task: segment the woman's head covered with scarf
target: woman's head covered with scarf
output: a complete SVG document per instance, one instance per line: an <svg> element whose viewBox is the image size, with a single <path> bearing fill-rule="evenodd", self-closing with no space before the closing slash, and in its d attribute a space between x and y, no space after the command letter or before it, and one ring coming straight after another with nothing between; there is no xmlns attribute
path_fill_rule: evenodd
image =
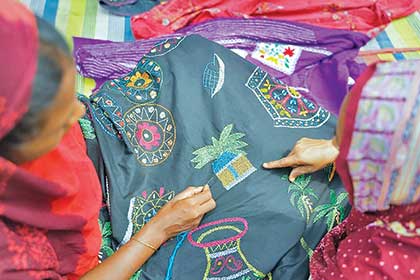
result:
<svg viewBox="0 0 420 280"><path fill-rule="evenodd" d="M23 163L37 158L51 150L58 144L65 133L83 112L82 108L76 100L74 93L74 82L75 72L68 48L63 38L54 28L41 19L37 18L29 11L13 0L6 0L2 5L0 13L0 40L2 47L0 58L1 63L0 70L0 155L15 163Z"/></svg>
<svg viewBox="0 0 420 280"><path fill-rule="evenodd" d="M35 16L17 0L0 0L0 204L0 275L0 279L60 279L64 276L68 279L80 279L80 276L97 265L97 256L101 241L99 228L97 222L101 198L100 187L94 167L86 154L86 147L79 127L76 122L84 112L82 105L77 101L74 89L75 79L74 66L65 41L53 27Z"/></svg>

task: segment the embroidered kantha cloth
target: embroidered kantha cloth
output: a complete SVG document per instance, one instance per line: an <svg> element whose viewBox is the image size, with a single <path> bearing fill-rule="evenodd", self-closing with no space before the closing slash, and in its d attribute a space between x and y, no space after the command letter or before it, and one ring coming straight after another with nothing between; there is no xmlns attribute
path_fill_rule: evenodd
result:
<svg viewBox="0 0 420 280"><path fill-rule="evenodd" d="M365 66L354 61L358 51L368 40L367 36L361 33L323 28L309 25L277 20L259 19L222 19L211 21L186 28L166 39L189 34L198 34L233 50L251 62L259 66L273 76L293 86L304 86L309 92L304 91L300 93L310 95L320 104L334 113L338 112L341 102L348 89L348 80L352 81L358 77ZM155 44L163 39L142 40L137 42L117 43L87 40L80 38L75 40L75 48L74 55L79 72L83 75L94 79L100 84L112 78L117 78L128 73L137 63L140 58Z"/></svg>
<svg viewBox="0 0 420 280"><path fill-rule="evenodd" d="M122 16L129 16L142 13L147 11L164 1L158 0L99 0L100 5L111 13Z"/></svg>
<svg viewBox="0 0 420 280"><path fill-rule="evenodd" d="M110 220L103 223L108 239L104 254L111 254L115 247L126 242L136 232L172 197L187 186L209 184L217 203L217 208L204 218L199 228L182 234L162 246L135 277L139 279L267 279L308 279L308 256L325 233L344 218L347 212L347 196L338 177L329 183L330 169L310 175L300 176L293 184L287 180L288 170L263 170L260 163L287 154L300 137L330 137L334 134L335 120L332 114L300 93L308 90L303 86L290 86L282 80L272 78L264 71L222 46L196 35L165 40L152 48L127 75L107 81L89 99L81 97L89 110L84 122L91 122L96 133L86 136L92 158L94 158L103 179ZM108 231L111 224L112 234Z"/></svg>

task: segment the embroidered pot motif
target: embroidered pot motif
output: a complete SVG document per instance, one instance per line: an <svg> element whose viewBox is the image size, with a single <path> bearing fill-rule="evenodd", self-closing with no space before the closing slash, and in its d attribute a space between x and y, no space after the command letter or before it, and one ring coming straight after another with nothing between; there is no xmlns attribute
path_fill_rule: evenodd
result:
<svg viewBox="0 0 420 280"><path fill-rule="evenodd" d="M328 121L330 117L330 113L300 93L300 91L308 91L305 89L292 87L287 85L281 81L275 81L265 72L258 68L257 67L249 78L246 85L256 96L274 121L274 127L301 128L316 128L321 126Z"/></svg>
<svg viewBox="0 0 420 280"><path fill-rule="evenodd" d="M247 259L240 246L241 238L248 232L248 223L244 218L236 217L232 217L211 222L204 224L197 228L189 232L188 237L189 242L194 246L203 249L207 260L206 268L202 280L243 279L247 279L251 280L258 279L262 279L267 276L270 280L272 275L266 275L254 267ZM220 236L224 236L224 239L218 239Z"/></svg>
<svg viewBox="0 0 420 280"><path fill-rule="evenodd" d="M196 164L195 168L200 169L213 160L212 166L213 172L219 179L224 187L228 190L242 181L251 174L256 171L255 167L251 164L242 148L246 147L248 144L240 140L246 134L240 133L235 133L231 134L233 127L233 123L225 127L221 133L219 139L212 137L213 144L201 148L193 152L194 157L191 161Z"/></svg>

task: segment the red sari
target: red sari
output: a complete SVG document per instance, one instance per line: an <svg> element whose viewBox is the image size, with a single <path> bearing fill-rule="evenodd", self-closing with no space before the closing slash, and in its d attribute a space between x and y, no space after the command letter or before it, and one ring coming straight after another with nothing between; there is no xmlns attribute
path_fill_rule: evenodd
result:
<svg viewBox="0 0 420 280"><path fill-rule="evenodd" d="M84 140L79 126L75 125L65 136L62 141L54 150L34 161L18 166L0 156L0 279L77 279L87 271L93 268L98 262L97 255L99 251L101 236L97 222L101 200L101 189L94 167L87 155ZM9 0L2 0L0 7L0 43L2 47L0 54L0 120L0 141L15 125L27 109L31 94L32 81L36 71L37 55L37 33L35 17L17 1Z"/></svg>

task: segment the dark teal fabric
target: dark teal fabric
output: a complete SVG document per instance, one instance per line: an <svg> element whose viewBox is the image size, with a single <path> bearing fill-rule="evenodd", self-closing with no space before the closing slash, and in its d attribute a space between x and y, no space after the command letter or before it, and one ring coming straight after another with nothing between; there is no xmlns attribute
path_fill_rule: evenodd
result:
<svg viewBox="0 0 420 280"><path fill-rule="evenodd" d="M294 185L286 179L290 169L264 170L260 164L287 155L300 137L329 138L334 134L336 119L302 94L309 94L297 85L293 88L270 78L261 70L224 47L196 35L162 42L141 59L137 68L126 76L107 82L88 100L83 100L89 109L86 119L92 121L97 138L87 139L90 154L95 160L102 179L105 196L110 213L114 246L126 240L145 223L171 198L187 186L209 184L217 203L217 208L205 216L202 222L203 228L167 242L152 257L138 275L138 279L262 279L264 274L272 273L273 279L308 279L308 255L331 226L343 219L348 210L348 205L340 179L336 175L332 182L328 181L330 170L326 169L311 175L299 177ZM213 143L216 147L197 150ZM131 231L128 217L134 221Z"/></svg>

